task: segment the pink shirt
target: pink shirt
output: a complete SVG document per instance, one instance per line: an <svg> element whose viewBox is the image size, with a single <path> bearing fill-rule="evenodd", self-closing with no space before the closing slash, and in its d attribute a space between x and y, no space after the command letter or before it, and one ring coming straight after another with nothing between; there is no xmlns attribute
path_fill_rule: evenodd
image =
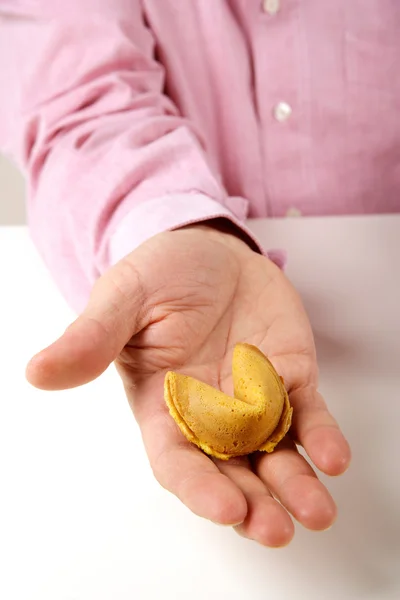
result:
<svg viewBox="0 0 400 600"><path fill-rule="evenodd" d="M94 280L109 266L151 236L166 229L222 215L239 224L248 216L323 215L400 211L400 1L391 0L68 0L0 0L0 144L27 172L29 184L29 217L33 238L64 293L77 310L82 309Z"/></svg>

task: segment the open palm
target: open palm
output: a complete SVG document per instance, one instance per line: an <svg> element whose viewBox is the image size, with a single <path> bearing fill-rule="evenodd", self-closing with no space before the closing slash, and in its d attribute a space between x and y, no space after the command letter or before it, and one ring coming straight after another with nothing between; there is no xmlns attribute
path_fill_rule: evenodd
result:
<svg viewBox="0 0 400 600"><path fill-rule="evenodd" d="M115 360L134 414L139 424L152 468L159 482L176 495L194 512L215 522L234 525L239 533L270 546L285 545L293 537L294 528L290 514L310 529L324 529L332 524L336 511L335 504L309 464L297 451L295 442L302 444L315 465L326 473L335 475L344 471L350 459L350 452L347 444L317 391L317 366L312 332L299 297L284 275L273 263L252 251L245 243L231 235L206 227L200 226L159 235L149 240L101 278L96 285L86 311L58 341L32 360L27 375L35 385L51 389L69 387L91 380ZM269 358L285 381L295 411L291 433L272 454L261 453L224 462L209 458L185 439L170 416L163 398L163 382L166 370L178 370L232 394L231 366L233 347L238 342L247 342L260 348Z"/></svg>

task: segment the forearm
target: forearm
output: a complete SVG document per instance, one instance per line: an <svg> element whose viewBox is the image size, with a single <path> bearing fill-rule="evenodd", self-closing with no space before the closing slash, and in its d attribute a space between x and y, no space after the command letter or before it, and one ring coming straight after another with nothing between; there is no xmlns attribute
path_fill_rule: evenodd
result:
<svg viewBox="0 0 400 600"><path fill-rule="evenodd" d="M156 233L193 221L219 217L236 218L226 205L227 194L213 174L204 151L193 127L162 92L164 72L152 57L153 41L143 22L139 2L132 2L129 16L120 12L110 13L110 2L107 11L93 15L82 7L80 18L57 17L50 19L29 13L24 17L1 18L1 35L8 62L1 67L1 87L7 90L7 100L3 104L0 142L17 160L28 174L28 210L32 235L42 255L65 295L79 309L85 301L96 278L111 264ZM18 76L11 79L11 71Z"/></svg>

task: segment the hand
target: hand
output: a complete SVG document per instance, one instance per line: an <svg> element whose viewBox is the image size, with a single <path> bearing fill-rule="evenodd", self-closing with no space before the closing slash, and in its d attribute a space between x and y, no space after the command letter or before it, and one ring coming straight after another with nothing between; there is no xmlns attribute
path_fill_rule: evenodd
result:
<svg viewBox="0 0 400 600"><path fill-rule="evenodd" d="M26 372L32 385L45 389L61 389L83 384L97 377L115 360L134 414L139 424L152 469L160 484L180 498L194 513L218 523L233 525L238 533L268 546L282 546L290 541L295 533L291 515L307 528L321 530L331 526L337 513L334 502L308 462L297 452L296 444L301 444L316 467L330 475L338 475L346 469L350 460L349 447L317 390L317 363L311 328L299 297L282 272L269 260L255 253L240 239L206 225L161 234L149 240L111 269L95 284L87 308L56 342L32 359ZM163 381L166 370L179 370L232 394L231 370L232 350L236 342L247 342L258 347L267 355L284 379L294 411L291 433L272 454L261 453L225 462L211 459L185 440L170 416L163 399Z"/></svg>

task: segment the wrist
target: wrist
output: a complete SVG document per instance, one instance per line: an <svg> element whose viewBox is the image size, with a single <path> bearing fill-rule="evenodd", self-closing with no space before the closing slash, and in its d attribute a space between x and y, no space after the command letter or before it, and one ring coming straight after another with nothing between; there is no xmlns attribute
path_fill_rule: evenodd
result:
<svg viewBox="0 0 400 600"><path fill-rule="evenodd" d="M199 230L214 237L218 236L221 239L228 243L235 244L239 244L260 254L260 249L254 240L244 231L227 218L219 217L221 218L210 219L210 220L192 224L181 227L181 229L192 229Z"/></svg>

